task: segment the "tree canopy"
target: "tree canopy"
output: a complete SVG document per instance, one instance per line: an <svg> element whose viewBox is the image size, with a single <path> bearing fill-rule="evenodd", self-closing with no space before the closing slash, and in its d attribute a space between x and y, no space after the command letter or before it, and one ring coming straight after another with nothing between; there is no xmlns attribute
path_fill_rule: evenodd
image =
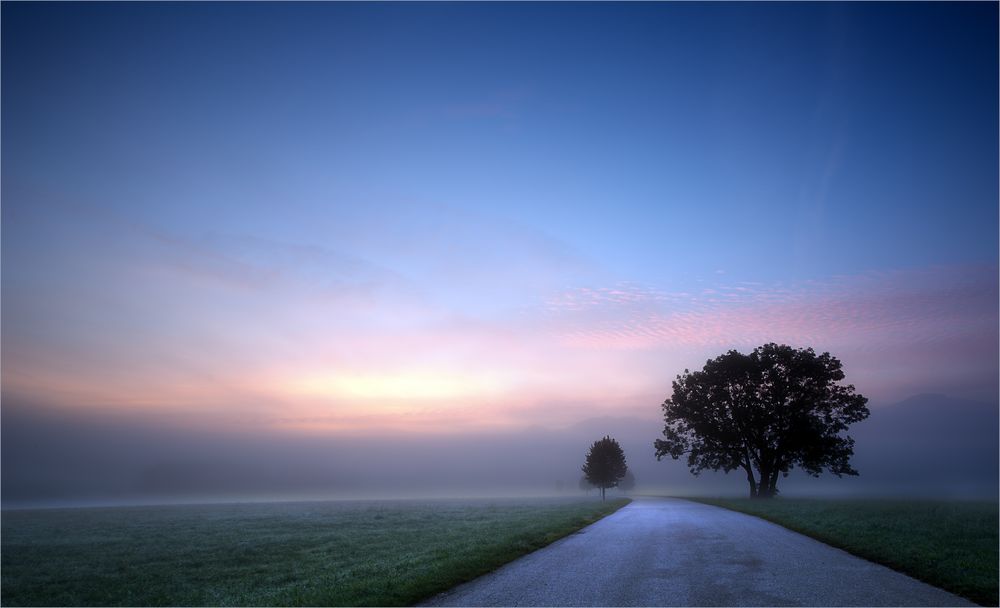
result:
<svg viewBox="0 0 1000 608"><path fill-rule="evenodd" d="M609 436L605 437L593 443L586 457L586 461L582 468L586 480L592 485L601 489L602 501L605 497L605 492L607 488L615 487L619 480L623 478L628 470L624 453L617 441Z"/></svg>
<svg viewBox="0 0 1000 608"><path fill-rule="evenodd" d="M848 462L853 454L854 439L840 435L852 424L868 417L867 398L855 393L854 386L837 384L845 378L840 361L827 353L817 355L811 348L801 349L771 343L758 347L749 356L732 350L706 363L701 371L691 372L687 369L672 382L673 394L662 405L665 422L664 439L655 440L657 460L669 456L675 460L686 454L690 471L696 475L706 469L728 471L742 469L746 472L751 497L769 497L777 494L777 479L797 466L812 476L817 476L825 469L838 476L859 474Z"/></svg>

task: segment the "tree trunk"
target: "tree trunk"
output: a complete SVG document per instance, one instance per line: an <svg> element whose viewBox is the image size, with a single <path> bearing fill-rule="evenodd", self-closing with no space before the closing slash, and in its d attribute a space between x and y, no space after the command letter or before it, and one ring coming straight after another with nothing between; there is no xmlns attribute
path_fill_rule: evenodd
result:
<svg viewBox="0 0 1000 608"><path fill-rule="evenodd" d="M771 471L766 467L761 467L759 473L760 471L759 480L760 478L757 496L759 498L769 498L772 496L770 483L771 477Z"/></svg>
<svg viewBox="0 0 1000 608"><path fill-rule="evenodd" d="M606 490L602 485L601 489L602 501L605 501L605 490Z"/></svg>
<svg viewBox="0 0 1000 608"><path fill-rule="evenodd" d="M755 499L758 495L758 486L753 474L752 468L748 465L744 465L747 475L747 479L750 486L750 497Z"/></svg>
<svg viewBox="0 0 1000 608"><path fill-rule="evenodd" d="M777 495L777 491L776 486L779 475L779 470L776 469L772 474L769 483L769 496L772 497Z"/></svg>

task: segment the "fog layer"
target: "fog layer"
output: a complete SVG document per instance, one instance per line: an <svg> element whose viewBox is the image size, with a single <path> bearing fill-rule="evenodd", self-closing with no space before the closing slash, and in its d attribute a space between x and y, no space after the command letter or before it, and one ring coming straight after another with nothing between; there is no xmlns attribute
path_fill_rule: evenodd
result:
<svg viewBox="0 0 1000 608"><path fill-rule="evenodd" d="M745 480L737 473L691 475L682 461L655 461L652 444L663 426L657 418L591 418L567 428L470 435L323 436L286 433L227 433L185 430L90 413L83 415L5 396L2 413L2 500L5 507L44 505L137 503L215 500L565 494L579 493L580 468L590 442L608 433L620 440L637 481L636 492L683 494L745 494ZM854 463L861 477L839 479L828 475L815 480L796 473L778 483L784 495L890 495L960 497L996 497L998 485L998 404L958 400L936 395L923 395L892 405L873 405L870 419L854 426L850 433L857 441Z"/></svg>

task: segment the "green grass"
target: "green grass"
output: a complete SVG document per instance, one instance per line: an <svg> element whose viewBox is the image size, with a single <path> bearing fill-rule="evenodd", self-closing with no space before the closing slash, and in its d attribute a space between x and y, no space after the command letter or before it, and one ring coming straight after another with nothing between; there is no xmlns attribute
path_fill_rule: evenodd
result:
<svg viewBox="0 0 1000 608"><path fill-rule="evenodd" d="M757 516L843 549L853 554L884 565L983 605L998 606L998 576L1000 569L998 550L998 504L994 502L870 500L833 500L777 498L770 500L691 498L698 501Z"/></svg>
<svg viewBox="0 0 1000 608"><path fill-rule="evenodd" d="M546 545L620 508L629 500L536 500L393 502L333 502L6 511L2 513L2 605L193 605L407 605L490 571L515 558Z"/></svg>

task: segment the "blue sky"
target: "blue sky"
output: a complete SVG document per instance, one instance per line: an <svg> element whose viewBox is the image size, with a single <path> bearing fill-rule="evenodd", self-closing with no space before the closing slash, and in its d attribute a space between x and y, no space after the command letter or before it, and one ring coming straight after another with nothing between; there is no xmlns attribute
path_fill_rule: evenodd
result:
<svg viewBox="0 0 1000 608"><path fill-rule="evenodd" d="M272 422L307 400L311 419L350 410L354 423L375 411L454 412L472 400L506 404L530 420L551 422L551 404L625 394L635 405L666 389L673 374L729 347L747 348L771 339L834 349L861 381L858 388L889 399L933 389L995 398L998 222L997 7L995 3L278 4L8 3L3 6L3 277L5 388L58 401L185 412L235 411L234 403L261 403L250 418ZM405 409L407 392L423 395L420 409Z"/></svg>

